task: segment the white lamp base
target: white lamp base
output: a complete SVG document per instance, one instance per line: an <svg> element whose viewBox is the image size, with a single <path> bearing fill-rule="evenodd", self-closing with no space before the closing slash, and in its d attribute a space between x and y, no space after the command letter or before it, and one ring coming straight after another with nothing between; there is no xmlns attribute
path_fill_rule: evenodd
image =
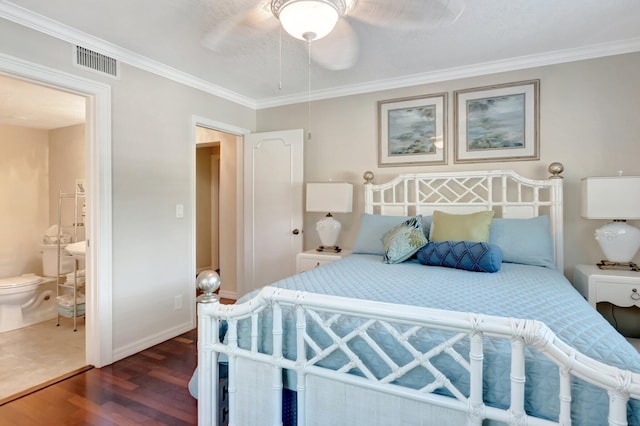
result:
<svg viewBox="0 0 640 426"><path fill-rule="evenodd" d="M599 244L607 261L617 263L630 263L640 248L640 229L630 225L624 221L615 221L605 225L595 231L595 238Z"/></svg>
<svg viewBox="0 0 640 426"><path fill-rule="evenodd" d="M316 227L322 245L316 251L329 251L338 252L341 250L336 244L341 230L341 226L340 222L334 219L332 215L329 212L326 217L317 222Z"/></svg>

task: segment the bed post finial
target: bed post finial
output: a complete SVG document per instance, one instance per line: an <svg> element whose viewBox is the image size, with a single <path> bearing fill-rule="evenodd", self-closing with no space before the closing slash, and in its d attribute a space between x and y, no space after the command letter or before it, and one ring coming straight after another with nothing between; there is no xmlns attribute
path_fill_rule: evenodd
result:
<svg viewBox="0 0 640 426"><path fill-rule="evenodd" d="M363 175L364 181L365 179L365 184L372 184L374 179L374 175L373 172L369 171L366 171Z"/></svg>
<svg viewBox="0 0 640 426"><path fill-rule="evenodd" d="M218 290L221 284L219 274L212 270L204 270L197 275L196 282L196 287L204 293L196 298L197 303L215 303L219 302L219 297L214 292Z"/></svg>
<svg viewBox="0 0 640 426"><path fill-rule="evenodd" d="M548 178L553 179L561 179L564 177L560 175L564 170L564 167L562 163L558 162L552 162L548 167L548 171L553 175Z"/></svg>

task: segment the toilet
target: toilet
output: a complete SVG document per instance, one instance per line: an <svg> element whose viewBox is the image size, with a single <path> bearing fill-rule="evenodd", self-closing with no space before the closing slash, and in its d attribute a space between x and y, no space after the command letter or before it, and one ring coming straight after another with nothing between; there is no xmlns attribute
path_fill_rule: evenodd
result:
<svg viewBox="0 0 640 426"><path fill-rule="evenodd" d="M52 278L44 278L31 273L15 277L0 278L0 333L16 329L55 318L57 314L56 307L56 280Z"/></svg>
<svg viewBox="0 0 640 426"><path fill-rule="evenodd" d="M52 319L57 318L56 298L57 294L58 250L58 244L42 244L42 266L44 277L33 274L25 274L18 276L0 278L0 333L16 329ZM66 256L62 260L60 267L61 274L73 271L73 258ZM60 249L63 253L67 244L62 244Z"/></svg>

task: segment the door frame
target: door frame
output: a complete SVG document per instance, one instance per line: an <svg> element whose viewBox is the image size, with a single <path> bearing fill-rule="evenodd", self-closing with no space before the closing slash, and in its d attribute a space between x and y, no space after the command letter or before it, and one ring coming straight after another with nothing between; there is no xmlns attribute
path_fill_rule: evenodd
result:
<svg viewBox="0 0 640 426"><path fill-rule="evenodd" d="M85 127L87 206L87 220L91 225L87 231L88 248L86 262L87 267L86 312L85 359L87 363L96 367L101 367L113 363L112 290L112 185L111 162L111 87L105 84L4 54L0 53L0 74L82 96L86 99Z"/></svg>
<svg viewBox="0 0 640 426"><path fill-rule="evenodd" d="M191 293L195 296L192 305L195 306L196 249L196 175L196 171L195 162L197 145L196 130L197 126L232 134L238 137L243 137L251 132L250 130L197 115L192 115L190 126L190 137L191 141L189 166L190 170L190 198L189 203L192 214L191 221L192 226L191 233L190 274L192 280L194 291ZM236 156L238 160L236 170L236 177L238 184L236 202L236 207L239 217L243 217L243 207L244 203L243 196L243 143L238 143L236 147ZM242 288L244 273L240 260L244 251L244 236L242 223L239 223L236 231L236 289ZM220 295L226 298L237 299L237 293L226 293L221 291Z"/></svg>

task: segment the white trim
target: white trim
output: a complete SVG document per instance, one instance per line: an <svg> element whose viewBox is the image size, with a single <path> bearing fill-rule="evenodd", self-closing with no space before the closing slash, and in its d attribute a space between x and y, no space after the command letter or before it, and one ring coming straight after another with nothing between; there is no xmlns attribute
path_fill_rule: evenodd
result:
<svg viewBox="0 0 640 426"><path fill-rule="evenodd" d="M163 331L118 348L114 355L114 359L120 360L132 355L138 353L158 344L174 338L193 329L195 324L191 320L178 326L172 327Z"/></svg>
<svg viewBox="0 0 640 426"><path fill-rule="evenodd" d="M128 64L188 86L253 109L260 109L325 99L439 82L569 62L616 55L640 51L640 38L635 38L526 56L517 57L423 73L338 87L324 90L314 90L310 95L306 91L286 96L266 98L257 100L222 87L131 51L38 14L4 0L0 0L0 17L73 44L79 44L115 58Z"/></svg>
<svg viewBox="0 0 640 426"><path fill-rule="evenodd" d="M286 96L269 98L256 101L256 109L261 109L305 102L366 93L447 81L531 68L629 53L640 51L640 38L634 38L625 40L570 49L561 50L482 63L393 78L362 83L322 90L316 90L310 93L299 93Z"/></svg>
<svg viewBox="0 0 640 426"><path fill-rule="evenodd" d="M67 42L74 44L78 44L114 58L130 65L188 86L253 109L256 105L255 100L179 70L84 32L4 0L0 0L0 17Z"/></svg>
<svg viewBox="0 0 640 426"><path fill-rule="evenodd" d="M90 242L87 262L90 285L87 289L86 342L86 362L97 367L110 364L113 360L112 331L112 216L111 163L111 90L110 86L0 53L0 73L46 85L50 87L84 96L86 100L87 192L87 214L90 225L87 238Z"/></svg>

